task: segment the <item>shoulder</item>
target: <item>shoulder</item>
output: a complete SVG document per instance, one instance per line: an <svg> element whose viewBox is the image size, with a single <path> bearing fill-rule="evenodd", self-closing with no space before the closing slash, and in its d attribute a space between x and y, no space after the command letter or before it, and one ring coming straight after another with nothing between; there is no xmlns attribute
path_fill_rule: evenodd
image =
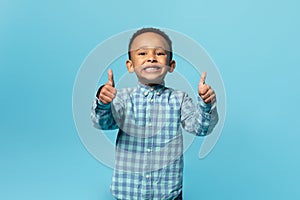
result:
<svg viewBox="0 0 300 200"><path fill-rule="evenodd" d="M127 94L131 93L136 90L135 86L134 88L125 88L117 89L117 93L122 94Z"/></svg>
<svg viewBox="0 0 300 200"><path fill-rule="evenodd" d="M170 88L166 88L165 91L167 95L168 93L168 97L169 101L174 101L180 104L180 105L184 102L185 102L187 98L189 98L187 93L184 91L176 89Z"/></svg>
<svg viewBox="0 0 300 200"><path fill-rule="evenodd" d="M187 94L185 91L184 91L171 88L168 88L166 87L165 91L173 96L177 97L178 98L183 98L188 95Z"/></svg>
<svg viewBox="0 0 300 200"><path fill-rule="evenodd" d="M133 95L139 92L136 90L139 90L135 87L131 87L133 88L125 88L117 89L117 97L124 99L128 99L129 98Z"/></svg>

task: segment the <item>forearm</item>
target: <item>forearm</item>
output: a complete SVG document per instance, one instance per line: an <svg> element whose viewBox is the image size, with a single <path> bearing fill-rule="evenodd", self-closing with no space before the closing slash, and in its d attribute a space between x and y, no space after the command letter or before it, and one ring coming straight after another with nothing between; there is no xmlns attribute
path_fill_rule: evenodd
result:
<svg viewBox="0 0 300 200"><path fill-rule="evenodd" d="M183 107L182 124L184 129L189 132L198 136L204 136L210 134L216 125L218 121L218 115L215 102L214 104L208 104L204 103L202 99L199 96L197 100L198 101L196 106L192 104L192 103L190 98L185 99Z"/></svg>
<svg viewBox="0 0 300 200"><path fill-rule="evenodd" d="M93 104L91 112L91 118L94 126L102 130L110 130L117 129L118 127L117 123L115 122L113 114L111 108L111 104L105 104L101 103L98 99L93 100Z"/></svg>
<svg viewBox="0 0 300 200"><path fill-rule="evenodd" d="M202 135L207 135L211 133L215 127L218 122L219 118L218 119L218 115L216 103L215 101L213 104L206 104L203 108L203 103L205 102L201 102L200 105L201 109L200 111L202 114L202 122L203 120L202 127L202 133L199 134ZM198 133L197 135L199 135Z"/></svg>

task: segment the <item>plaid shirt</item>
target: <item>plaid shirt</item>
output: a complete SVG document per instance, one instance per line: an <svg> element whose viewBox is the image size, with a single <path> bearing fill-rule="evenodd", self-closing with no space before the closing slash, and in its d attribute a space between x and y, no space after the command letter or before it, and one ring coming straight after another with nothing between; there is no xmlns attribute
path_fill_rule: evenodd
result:
<svg viewBox="0 0 300 200"><path fill-rule="evenodd" d="M131 200L138 199L173 199L179 195L182 189L183 161L183 142L181 126L188 132L201 136L209 134L217 123L218 117L215 105L205 104L198 96L198 104L194 105L190 97L184 92L168 88L163 85L159 85L152 87L139 84L134 88L128 88L117 90L116 98L109 104L103 104L97 98L94 102L91 115L94 126L100 129L105 130L119 129L116 144L116 149L115 168L112 180L111 189L112 194L118 199L127 199Z"/></svg>

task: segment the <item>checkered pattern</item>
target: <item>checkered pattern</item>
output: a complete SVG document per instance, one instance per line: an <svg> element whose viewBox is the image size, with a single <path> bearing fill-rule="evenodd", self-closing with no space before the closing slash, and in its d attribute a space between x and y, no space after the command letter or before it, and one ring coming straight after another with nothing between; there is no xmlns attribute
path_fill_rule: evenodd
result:
<svg viewBox="0 0 300 200"><path fill-rule="evenodd" d="M198 96L198 104L194 105L190 97L184 92L167 88L162 85L151 87L140 84L135 88L129 88L118 90L117 95L111 104L102 104L97 98L94 102L91 116L95 126L103 130L119 129L116 144L116 149L115 168L112 180L111 190L113 195L118 199L128 199L132 200L137 199L173 199L181 192L182 186L183 156L183 143L181 127L190 132L197 135L202 136L209 134L218 121L218 117L215 105L205 104Z"/></svg>

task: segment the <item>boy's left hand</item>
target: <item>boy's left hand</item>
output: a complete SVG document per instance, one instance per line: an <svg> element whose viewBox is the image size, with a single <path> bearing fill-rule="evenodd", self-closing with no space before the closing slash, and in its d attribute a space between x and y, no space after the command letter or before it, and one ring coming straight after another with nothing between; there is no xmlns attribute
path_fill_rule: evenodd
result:
<svg viewBox="0 0 300 200"><path fill-rule="evenodd" d="M199 95L203 100L206 103L212 103L216 101L216 95L214 91L211 87L211 86L205 83L206 76L206 72L203 72L201 76L201 77L198 87L198 91Z"/></svg>

